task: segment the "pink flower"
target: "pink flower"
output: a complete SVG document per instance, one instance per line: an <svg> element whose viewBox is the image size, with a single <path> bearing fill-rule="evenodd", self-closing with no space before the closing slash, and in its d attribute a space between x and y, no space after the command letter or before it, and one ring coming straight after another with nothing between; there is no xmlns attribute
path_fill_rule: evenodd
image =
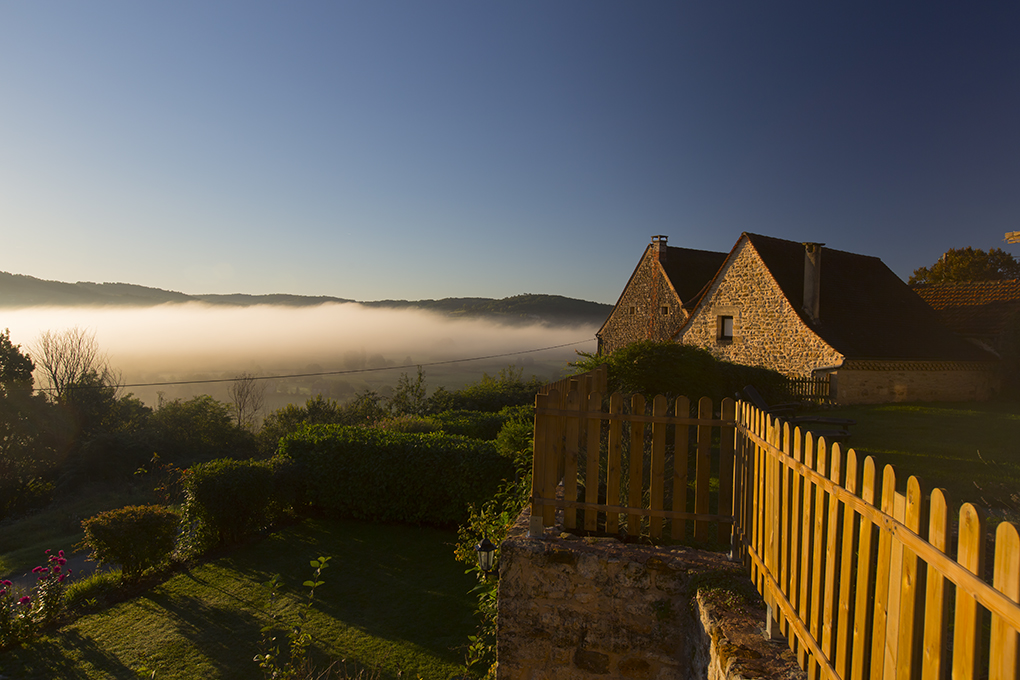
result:
<svg viewBox="0 0 1020 680"><path fill-rule="evenodd" d="M8 580L3 580L5 581L0 582L0 585L2 585L6 587L8 587L12 585L12 582Z"/></svg>
<svg viewBox="0 0 1020 680"><path fill-rule="evenodd" d="M61 558L64 558L64 552L63 550L59 550L58 552L58 556Z"/></svg>
<svg viewBox="0 0 1020 680"><path fill-rule="evenodd" d="M0 596L2 596L6 594L7 593L6 589L0 589Z"/></svg>
<svg viewBox="0 0 1020 680"><path fill-rule="evenodd" d="M34 569L33 567L32 573L38 573L44 568L42 567L35 567Z"/></svg>
<svg viewBox="0 0 1020 680"><path fill-rule="evenodd" d="M60 574L58 578L58 582L61 583L63 582L67 575L68 574Z"/></svg>
<svg viewBox="0 0 1020 680"><path fill-rule="evenodd" d="M44 553L48 555L51 551L52 550L48 549L43 552L46 552Z"/></svg>
<svg viewBox="0 0 1020 680"><path fill-rule="evenodd" d="M26 605L30 604L31 599L29 596L25 596L20 599L18 603L22 605Z"/></svg>

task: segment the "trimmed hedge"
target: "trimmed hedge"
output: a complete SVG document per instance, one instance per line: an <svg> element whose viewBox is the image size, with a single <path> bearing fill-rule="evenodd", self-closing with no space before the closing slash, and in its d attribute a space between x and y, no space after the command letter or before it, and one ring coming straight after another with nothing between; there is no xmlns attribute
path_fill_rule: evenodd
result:
<svg viewBox="0 0 1020 680"><path fill-rule="evenodd" d="M199 520L215 533L220 544L236 543L246 534L257 532L271 523L275 502L274 468L266 461L219 459L193 466L189 471L185 486L185 515L191 520Z"/></svg>
<svg viewBox="0 0 1020 680"><path fill-rule="evenodd" d="M140 576L145 569L159 566L168 561L173 551L181 517L175 511L160 505L142 506L129 506L104 512L82 522L85 537L83 542L92 550L92 557L101 564L121 564L122 580L130 581Z"/></svg>
<svg viewBox="0 0 1020 680"><path fill-rule="evenodd" d="M439 525L453 525L466 520L469 504L479 505L492 497L503 479L514 475L513 461L498 454L493 443L443 433L413 434L347 426L317 425L289 435L281 441L280 452L301 467L310 503L328 514L377 521L393 521Z"/></svg>

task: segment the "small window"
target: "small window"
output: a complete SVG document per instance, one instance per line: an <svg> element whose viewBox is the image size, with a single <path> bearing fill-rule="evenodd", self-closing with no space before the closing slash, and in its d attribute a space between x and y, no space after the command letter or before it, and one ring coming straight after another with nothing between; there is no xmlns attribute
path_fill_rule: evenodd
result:
<svg viewBox="0 0 1020 680"><path fill-rule="evenodd" d="M629 308L629 312L627 312L631 315L635 315L636 313L636 307L634 306L630 306Z"/></svg>
<svg viewBox="0 0 1020 680"><path fill-rule="evenodd" d="M669 307L665 305L661 307L661 312L663 316L669 315L670 311Z"/></svg>
<svg viewBox="0 0 1020 680"><path fill-rule="evenodd" d="M719 334L718 337L720 341L732 341L733 337L733 316L720 316L718 319L718 330Z"/></svg>

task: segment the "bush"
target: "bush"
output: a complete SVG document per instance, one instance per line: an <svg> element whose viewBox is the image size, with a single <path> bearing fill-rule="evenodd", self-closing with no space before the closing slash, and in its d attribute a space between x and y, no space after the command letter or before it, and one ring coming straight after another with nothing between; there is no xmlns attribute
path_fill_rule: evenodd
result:
<svg viewBox="0 0 1020 680"><path fill-rule="evenodd" d="M389 431L409 433L427 433L436 432L445 429L436 418L405 414L382 419L374 424L375 428Z"/></svg>
<svg viewBox="0 0 1020 680"><path fill-rule="evenodd" d="M649 398L659 394L672 398L687 395L695 405L700 397L710 397L716 401L727 397L731 398L746 385L753 383L766 400L773 402L788 401L788 379L780 373L767 369L736 364L719 360L706 350L673 342L658 342L649 340L634 343L621 348L609 355L580 354L584 358L572 364L583 372L604 364L608 366L608 392L639 393Z"/></svg>
<svg viewBox="0 0 1020 680"><path fill-rule="evenodd" d="M536 377L527 380L523 380L523 369L517 369L512 365L503 369L494 377L484 373L481 381L452 392L439 387L429 399L429 411L434 413L450 410L466 410L492 412L497 412L508 406L534 405L535 396L545 383Z"/></svg>
<svg viewBox="0 0 1020 680"><path fill-rule="evenodd" d="M276 500L273 466L263 461L222 459L192 466L185 484L185 514L190 522L199 521L215 534L218 544L236 543L247 534L259 531L270 524L273 519L273 511L279 509Z"/></svg>
<svg viewBox="0 0 1020 680"><path fill-rule="evenodd" d="M497 453L492 443L439 433L412 434L346 426L313 426L285 438L280 445L281 454L290 458L303 469L311 504L331 514L369 520L449 525L463 521L471 504L480 504L493 495L502 480L513 475L513 462Z"/></svg>
<svg viewBox="0 0 1020 680"><path fill-rule="evenodd" d="M164 506L148 505L144 506L130 506L101 513L82 522L85 535L83 543L92 550L92 558L101 564L120 564L124 581L136 580L146 569L157 567L167 562L173 551L180 519L178 513Z"/></svg>
<svg viewBox="0 0 1020 680"><path fill-rule="evenodd" d="M448 434L459 435L475 439L488 440L495 439L500 429L506 421L506 417L502 412L498 413L468 410L449 410L433 415L433 419L438 422L443 432Z"/></svg>

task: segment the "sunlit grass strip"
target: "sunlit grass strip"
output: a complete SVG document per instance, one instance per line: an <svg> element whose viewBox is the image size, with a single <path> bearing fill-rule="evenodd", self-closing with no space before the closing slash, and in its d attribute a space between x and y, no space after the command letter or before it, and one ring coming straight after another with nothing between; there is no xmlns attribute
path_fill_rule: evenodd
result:
<svg viewBox="0 0 1020 680"><path fill-rule="evenodd" d="M317 591L314 610L308 630L313 634L312 653L319 660L346 659L349 666L380 668L384 677L454 678L463 677L463 646L475 626L470 590L474 582L453 559L454 533L440 530L352 522L308 521L175 577L139 597L81 619L23 649L12 650L0 657L0 665L9 677L40 678L62 677L81 678L131 677L141 667L157 671L156 678L251 678L260 675L253 657L258 651L261 628L271 622L265 609L268 592L261 585L278 572L284 584L279 609L284 626L294 616L307 591L300 584L310 577L309 560L319 555L333 556L323 584Z"/></svg>

